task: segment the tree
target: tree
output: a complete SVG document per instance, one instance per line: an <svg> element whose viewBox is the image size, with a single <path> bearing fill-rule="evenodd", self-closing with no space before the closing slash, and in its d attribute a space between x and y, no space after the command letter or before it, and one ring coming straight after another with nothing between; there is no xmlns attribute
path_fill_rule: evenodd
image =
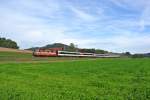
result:
<svg viewBox="0 0 150 100"><path fill-rule="evenodd" d="M17 49L19 48L16 42L11 40L12 39L1 38L0 36L0 47L12 48Z"/></svg>
<svg viewBox="0 0 150 100"><path fill-rule="evenodd" d="M126 57L127 56L131 56L131 53L129 52L125 52Z"/></svg>
<svg viewBox="0 0 150 100"><path fill-rule="evenodd" d="M70 43L70 48L74 49L75 48L75 44L74 43Z"/></svg>
<svg viewBox="0 0 150 100"><path fill-rule="evenodd" d="M75 52L77 48L76 48L74 43L70 43L69 47L66 49L69 51Z"/></svg>
<svg viewBox="0 0 150 100"><path fill-rule="evenodd" d="M91 49L80 49L80 52L93 53L95 53L95 49L93 48Z"/></svg>
<svg viewBox="0 0 150 100"><path fill-rule="evenodd" d="M131 58L144 58L144 54L135 54L131 56L133 57Z"/></svg>
<svg viewBox="0 0 150 100"><path fill-rule="evenodd" d="M104 54L109 52L104 50L98 49L96 49L95 52L97 54Z"/></svg>
<svg viewBox="0 0 150 100"><path fill-rule="evenodd" d="M91 49L80 49L80 52L93 53L100 54L104 54L109 52L104 50L99 49L95 49L93 48Z"/></svg>

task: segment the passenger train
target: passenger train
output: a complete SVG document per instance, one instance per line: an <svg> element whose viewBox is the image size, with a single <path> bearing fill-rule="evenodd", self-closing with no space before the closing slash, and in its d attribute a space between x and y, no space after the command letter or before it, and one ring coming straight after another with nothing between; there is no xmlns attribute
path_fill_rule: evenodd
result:
<svg viewBox="0 0 150 100"><path fill-rule="evenodd" d="M40 57L94 57L92 58L96 57L94 58L101 57L105 58L110 57L121 57L119 55L113 54L100 54L90 53L76 52L64 51L63 48L52 48L48 49L38 49L33 52L33 56Z"/></svg>

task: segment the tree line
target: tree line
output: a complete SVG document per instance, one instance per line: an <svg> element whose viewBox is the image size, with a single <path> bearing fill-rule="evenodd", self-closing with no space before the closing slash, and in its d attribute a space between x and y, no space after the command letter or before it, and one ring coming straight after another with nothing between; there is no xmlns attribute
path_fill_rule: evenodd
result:
<svg viewBox="0 0 150 100"><path fill-rule="evenodd" d="M78 48L77 45L73 44L75 43L70 43L69 48L67 48L67 51L75 51L73 52L77 51L82 52L91 53L104 54L109 52L104 50L92 48Z"/></svg>
<svg viewBox="0 0 150 100"><path fill-rule="evenodd" d="M26 50L32 50L33 51L40 48L46 49L53 48L62 48L66 51L75 52L80 52L93 53L102 54L109 53L109 52L104 50L92 48L78 48L78 46L76 44L72 43L69 44L71 45L68 45L60 43L56 43L52 44L49 44L45 46L41 47L33 47Z"/></svg>
<svg viewBox="0 0 150 100"><path fill-rule="evenodd" d="M16 42L10 39L7 39L3 37L0 37L0 47L12 48L16 49L20 48L19 47Z"/></svg>

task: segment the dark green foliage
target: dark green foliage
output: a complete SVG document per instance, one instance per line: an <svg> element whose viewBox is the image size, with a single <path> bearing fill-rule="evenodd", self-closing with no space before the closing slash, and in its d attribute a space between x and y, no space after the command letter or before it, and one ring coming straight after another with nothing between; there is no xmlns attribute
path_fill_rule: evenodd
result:
<svg viewBox="0 0 150 100"><path fill-rule="evenodd" d="M69 47L65 49L68 51L76 52L77 50L77 49L74 43L70 43Z"/></svg>
<svg viewBox="0 0 150 100"><path fill-rule="evenodd" d="M95 49L93 48L91 49L80 49L81 52L93 53L100 54L104 54L109 52L104 50L99 49Z"/></svg>
<svg viewBox="0 0 150 100"><path fill-rule="evenodd" d="M127 56L131 56L131 54L132 53L128 52L123 53Z"/></svg>
<svg viewBox="0 0 150 100"><path fill-rule="evenodd" d="M132 58L145 58L143 57L147 58L150 57L150 53L145 53L147 54L134 54L133 53Z"/></svg>
<svg viewBox="0 0 150 100"><path fill-rule="evenodd" d="M131 56L133 57L131 58L142 58L147 57L143 55L145 54L135 54Z"/></svg>
<svg viewBox="0 0 150 100"><path fill-rule="evenodd" d="M98 49L97 50L96 48L95 53L100 54L104 54L109 52L104 50Z"/></svg>
<svg viewBox="0 0 150 100"><path fill-rule="evenodd" d="M19 48L16 42L9 39L3 38L0 37L0 47L12 48L17 49Z"/></svg>
<svg viewBox="0 0 150 100"><path fill-rule="evenodd" d="M94 48L90 49L89 49L83 48L85 49L80 49L80 52L84 52L91 53L95 53L95 49Z"/></svg>

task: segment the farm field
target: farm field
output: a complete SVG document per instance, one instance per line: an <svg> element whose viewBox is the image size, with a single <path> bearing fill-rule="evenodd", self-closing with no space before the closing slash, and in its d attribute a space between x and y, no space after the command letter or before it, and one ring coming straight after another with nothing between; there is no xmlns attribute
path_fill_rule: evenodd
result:
<svg viewBox="0 0 150 100"><path fill-rule="evenodd" d="M137 59L123 58L118 58L114 59L110 58L108 59L102 59L88 60L76 61L54 62L47 62L43 63L39 61L35 63L30 62L26 63L21 62L17 63L8 62L4 61L4 63L0 63L0 100L149 100L150 98L150 59L146 58ZM24 57L31 58L26 56ZM48 58L51 59L53 58Z"/></svg>

